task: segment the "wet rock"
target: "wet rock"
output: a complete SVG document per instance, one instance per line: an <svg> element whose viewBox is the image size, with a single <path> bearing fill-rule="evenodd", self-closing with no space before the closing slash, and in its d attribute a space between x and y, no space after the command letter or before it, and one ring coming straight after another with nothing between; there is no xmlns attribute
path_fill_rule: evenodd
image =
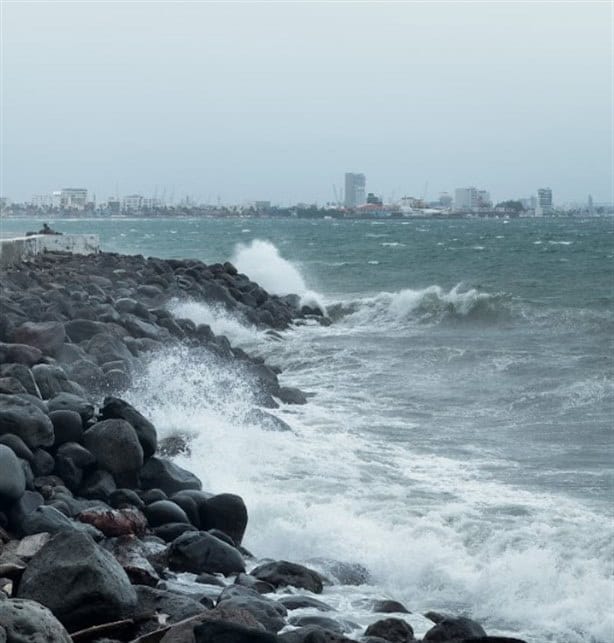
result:
<svg viewBox="0 0 614 643"><path fill-rule="evenodd" d="M275 588L270 584L260 580L248 574L240 573L235 579L235 584L252 589L261 594L271 593L275 592Z"/></svg>
<svg viewBox="0 0 614 643"><path fill-rule="evenodd" d="M145 507L144 512L148 522L152 528L158 527L170 523L189 523L190 521L184 511L176 504L169 500L161 500L150 504Z"/></svg>
<svg viewBox="0 0 614 643"><path fill-rule="evenodd" d="M343 634L312 625L310 626L304 626L294 630L278 635L279 643L355 643L355 641L344 636Z"/></svg>
<svg viewBox="0 0 614 643"><path fill-rule="evenodd" d="M137 602L136 593L124 571L111 554L102 549L87 534L73 533L58 533L31 561L23 575L18 590L18 597L37 601L49 608L70 631L127 617L133 613Z"/></svg>
<svg viewBox="0 0 614 643"><path fill-rule="evenodd" d="M47 505L41 505L25 516L22 522L22 532L26 535L30 535L42 532L47 532L51 534L68 533L76 533L83 534L99 540L103 537L102 533L90 525L83 524L73 521L54 507Z"/></svg>
<svg viewBox="0 0 614 643"><path fill-rule="evenodd" d="M181 535L172 542L169 551L169 566L172 571L186 571L198 574L203 572L228 574L244 572L245 570L243 559L237 550L213 536L205 532L189 532Z"/></svg>
<svg viewBox="0 0 614 643"><path fill-rule="evenodd" d="M236 624L224 621L210 621L194 627L194 643L277 643L277 638L274 634L262 632L258 630L244 627Z"/></svg>
<svg viewBox="0 0 614 643"><path fill-rule="evenodd" d="M283 402L287 404L293 404L302 405L307 403L307 399L304 393L300 389L291 387L280 387L276 394L276 396Z"/></svg>
<svg viewBox="0 0 614 643"><path fill-rule="evenodd" d="M477 623L469 618L463 617L447 616L441 620L434 627L427 631L423 638L424 641L452 641L456 639L469 639L485 637L486 633L482 627Z"/></svg>
<svg viewBox="0 0 614 643"><path fill-rule="evenodd" d="M33 473L37 476L43 476L51 474L55 467L55 461L52 455L47 451L41 448L39 448L34 451L31 463Z"/></svg>
<svg viewBox="0 0 614 643"><path fill-rule="evenodd" d="M240 496L232 494L218 494L207 499L204 512L205 516L201 516L201 528L206 529L218 529L229 535L236 545L240 545L244 534L248 519L247 510L243 500Z"/></svg>
<svg viewBox="0 0 614 643"><path fill-rule="evenodd" d="M365 636L379 637L393 643L407 643L414 640L413 630L411 626L402 619L394 618L387 618L376 622L368 626L365 632Z"/></svg>
<svg viewBox="0 0 614 643"><path fill-rule="evenodd" d="M249 410L244 419L247 423L254 424L266 430L277 431L292 431L291 426L283 420L272 414L257 408Z"/></svg>
<svg viewBox="0 0 614 643"><path fill-rule="evenodd" d="M22 364L11 363L0 365L0 376L13 378L19 381L25 389L25 392L40 398L40 392L37 386L31 371L28 367Z"/></svg>
<svg viewBox="0 0 614 643"><path fill-rule="evenodd" d="M100 413L102 419L123 419L130 423L134 429L137 435L143 450L144 458L147 459L155 453L157 446L157 434L154 425L130 404L121 399L113 397L105 397Z"/></svg>
<svg viewBox="0 0 614 643"><path fill-rule="evenodd" d="M0 363L13 363L22 364L30 368L41 361L43 354L41 350L37 348L23 344L13 343L4 343L0 342Z"/></svg>
<svg viewBox="0 0 614 643"><path fill-rule="evenodd" d="M53 424L47 415L36 405L19 396L5 395L0 394L0 434L12 433L20 437L28 447L35 448L42 446L51 446L54 441Z"/></svg>
<svg viewBox="0 0 614 643"><path fill-rule="evenodd" d="M96 470L85 477L78 493L85 498L95 500L100 500L106 503L109 499L111 494L116 490L116 484L114 478L109 472L101 470Z"/></svg>
<svg viewBox="0 0 614 643"><path fill-rule="evenodd" d="M83 422L79 413L72 410L56 410L49 413L49 419L52 421L55 437L54 445L58 446L66 442L77 442L81 441L83 433Z"/></svg>
<svg viewBox="0 0 614 643"><path fill-rule="evenodd" d="M69 381L67 376L61 368L47 364L38 364L32 367L32 373L41 395L44 400L49 400L62 392L71 391L73 388Z"/></svg>
<svg viewBox="0 0 614 643"><path fill-rule="evenodd" d="M11 433L8 433L0 436L0 445L4 445L12 449L16 456L29 462L32 462L34 458L32 451L28 448L20 437Z"/></svg>
<svg viewBox="0 0 614 643"><path fill-rule="evenodd" d="M176 623L183 620L202 613L206 611L206 608L198 602L188 597L174 593L146 586L135 586L137 597L137 607L134 615L138 619L152 618L158 613L168 614L168 623Z"/></svg>
<svg viewBox="0 0 614 643"><path fill-rule="evenodd" d="M97 423L85 432L83 438L84 444L96 457L99 467L111 473L116 480L121 475L138 471L143 466L143 451L134 428L126 420L116 419L108 419Z"/></svg>
<svg viewBox="0 0 614 643"><path fill-rule="evenodd" d="M372 607L372 611L378 613L411 613L404 605L396 601L387 599L374 601Z"/></svg>
<svg viewBox="0 0 614 643"><path fill-rule="evenodd" d="M291 611L297 609L314 608L320 611L334 611L334 608L323 602L306 595L292 595L288 596L283 596L278 599L278 602L282 604L286 609Z"/></svg>
<svg viewBox="0 0 614 643"><path fill-rule="evenodd" d="M265 598L256 591L248 588L237 585L232 585L223 590L218 599L218 604L227 607L245 610L254 616L257 621L263 625L266 630L275 633L282 629L285 625L285 618L287 611L284 606L276 601Z"/></svg>
<svg viewBox="0 0 614 643"><path fill-rule="evenodd" d="M105 371L92 361L87 359L80 359L73 362L67 369L68 374L73 380L77 381L86 389L98 391L103 385L105 380Z"/></svg>
<svg viewBox="0 0 614 643"><path fill-rule="evenodd" d="M17 457L12 449L5 445L1 444L0 447L0 506L5 506L12 503L21 498L25 491L26 487L26 479L20 461Z"/></svg>
<svg viewBox="0 0 614 643"><path fill-rule="evenodd" d="M117 489L110 494L109 499L111 506L117 509L132 506L142 511L146 505L139 496L133 490L127 489Z"/></svg>
<svg viewBox="0 0 614 643"><path fill-rule="evenodd" d="M134 359L132 354L121 339L106 333L101 333L93 336L86 345L86 349L88 353L99 365L108 362L120 360L127 364L132 364Z"/></svg>
<svg viewBox="0 0 614 643"><path fill-rule="evenodd" d="M321 593L323 589L322 579L318 573L304 566L286 561L275 561L258 566L249 573L259 579L269 583L276 587L292 586L302 588L317 594Z"/></svg>
<svg viewBox="0 0 614 643"><path fill-rule="evenodd" d="M7 394L19 394L28 392L21 382L15 378L11 377L0 377L0 393Z"/></svg>
<svg viewBox="0 0 614 643"><path fill-rule="evenodd" d="M141 471L141 483L144 489L160 489L168 495L173 495L173 494L186 489L200 490L202 485L199 479L193 474L170 461L159 457L153 456L146 462Z"/></svg>
<svg viewBox="0 0 614 643"><path fill-rule="evenodd" d="M324 568L329 573L342 585L361 585L369 582L370 578L370 573L364 566L359 563L346 562L325 558L314 558L309 561Z"/></svg>
<svg viewBox="0 0 614 643"><path fill-rule="evenodd" d="M66 334L70 339L73 342L77 344L84 341L89 340L97 334L104 333L106 329L106 325L101 322L84 319L74 319L64 324Z"/></svg>
<svg viewBox="0 0 614 643"><path fill-rule="evenodd" d="M148 553L144 544L133 536L110 539L105 543L105 547L113 554L115 558L122 567L133 585L143 585L151 587L156 587L160 580L159 576L155 568L147 557Z"/></svg>
<svg viewBox="0 0 614 643"><path fill-rule="evenodd" d="M43 532L42 533L26 536L20 540L15 552L16 556L25 560L28 560L35 556L47 543L51 538L51 534Z"/></svg>
<svg viewBox="0 0 614 643"><path fill-rule="evenodd" d="M72 643L72 640L64 627L48 609L40 604L30 600L20 599L0 600L0 642L3 635L5 643Z"/></svg>
<svg viewBox="0 0 614 643"><path fill-rule="evenodd" d="M84 398L70 393L63 392L48 401L47 405L49 412L64 411L72 411L79 414L84 424L94 417L94 406Z"/></svg>
<svg viewBox="0 0 614 643"><path fill-rule="evenodd" d="M133 535L140 536L144 535L147 527L147 521L141 512L133 508L112 510L100 508L92 508L79 513L75 518L81 522L92 525L102 532L107 537L113 537L129 535Z"/></svg>
<svg viewBox="0 0 614 643"><path fill-rule="evenodd" d="M16 343L25 344L38 348L45 355L49 355L54 356L65 341L66 334L63 323L50 321L48 322L26 322L15 329L12 340Z"/></svg>
<svg viewBox="0 0 614 643"><path fill-rule="evenodd" d="M9 519L12 530L20 536L25 534L23 526L24 521L29 514L44 503L44 498L40 493L33 491L26 490L20 498L11 505L9 513Z"/></svg>
<svg viewBox="0 0 614 643"><path fill-rule="evenodd" d="M198 532L198 528L189 523L169 523L153 529L154 534L166 542L172 542L186 532Z"/></svg>
<svg viewBox="0 0 614 643"><path fill-rule="evenodd" d="M290 625L301 627L317 626L322 629L341 634L345 633L348 629L345 625L334 619L316 615L301 615L299 616L292 616L288 621Z"/></svg>

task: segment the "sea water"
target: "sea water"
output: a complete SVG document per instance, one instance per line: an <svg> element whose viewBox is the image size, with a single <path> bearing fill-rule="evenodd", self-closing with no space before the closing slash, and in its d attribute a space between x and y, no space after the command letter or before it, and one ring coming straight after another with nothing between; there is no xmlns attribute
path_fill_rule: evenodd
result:
<svg viewBox="0 0 614 643"><path fill-rule="evenodd" d="M150 415L161 434L181 431L192 436L191 452L178 460L200 476L208 490L240 493L251 514L244 544L259 556L325 565L323 558L359 563L370 575L362 585L328 588L325 599L361 628L378 617L369 612L368 599L388 597L403 601L414 614L406 616L419 636L431 625L419 615L428 610L465 614L481 622L489 633L520 636L531 642L604 643L614 640L613 390L614 308L614 227L611 219L369 221L171 218L165 219L49 220L60 231L99 233L104 250L153 256L232 262L271 293L298 293L306 304L323 306L334 323L328 327L310 323L273 336L220 309L187 300L171 302L175 313L202 323L283 370L281 383L313 393L306 406L284 406L275 412L292 427L292 432L275 432L257 424L250 413L254 394L243 372L186 349L165 351L152 360L143 379L125 396ZM34 228L41 222L12 219L1 222L3 233Z"/></svg>

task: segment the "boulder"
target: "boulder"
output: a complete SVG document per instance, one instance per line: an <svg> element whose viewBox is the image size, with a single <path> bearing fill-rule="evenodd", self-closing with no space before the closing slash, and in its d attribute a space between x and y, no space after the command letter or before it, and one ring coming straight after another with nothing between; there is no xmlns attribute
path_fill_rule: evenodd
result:
<svg viewBox="0 0 614 643"><path fill-rule="evenodd" d="M235 579L235 584L244 587L254 590L260 594L273 593L275 592L275 588L270 584L260 580L248 574L240 573Z"/></svg>
<svg viewBox="0 0 614 643"><path fill-rule="evenodd" d="M32 451L28 448L21 438L16 435L11 433L8 433L0 436L0 445L2 444L12 449L16 456L29 462L32 462L34 458Z"/></svg>
<svg viewBox="0 0 614 643"><path fill-rule="evenodd" d="M113 537L131 535L144 536L147 526L147 521L141 512L133 508L119 509L115 510L100 508L91 508L80 512L75 518L81 522L92 525L100 531L107 537Z"/></svg>
<svg viewBox="0 0 614 643"><path fill-rule="evenodd" d="M39 448L34 451L31 463L33 473L37 476L45 476L51 474L55 467L55 461L52 455L47 451L41 448Z"/></svg>
<svg viewBox="0 0 614 643"><path fill-rule="evenodd" d="M0 641L3 641L2 637L4 633L6 643L72 643L72 639L64 627L56 618L50 610L37 602L29 600L15 598L17 599L0 599Z"/></svg>
<svg viewBox="0 0 614 643"><path fill-rule="evenodd" d="M150 457L155 453L157 446L157 434L154 425L130 404L121 399L113 397L106 397L100 410L101 419L123 419L130 423L134 429L137 435L143 450L145 460Z"/></svg>
<svg viewBox="0 0 614 643"><path fill-rule="evenodd" d="M58 446L66 442L77 442L81 441L83 433L83 422L79 413L72 410L56 410L49 413L49 418L52 422L55 436L54 446Z"/></svg>
<svg viewBox="0 0 614 643"><path fill-rule="evenodd" d="M49 608L60 621L71 631L98 624L127 618L133 614L138 598L125 572L111 554L100 547L86 534L71 532L57 534L30 562L22 577L18 590L18 597L37 601Z"/></svg>
<svg viewBox="0 0 614 643"><path fill-rule="evenodd" d="M20 437L28 447L33 448L51 446L54 441L53 424L47 415L36 405L20 396L4 395L0 394L0 434L12 433Z"/></svg>
<svg viewBox="0 0 614 643"><path fill-rule="evenodd" d="M290 617L288 624L298 627L306 627L315 626L324 630L334 632L341 635L349 629L346 625L334 619L318 615L298 615Z"/></svg>
<svg viewBox="0 0 614 643"><path fill-rule="evenodd" d="M412 627L404 620L396 618L388 618L377 621L368 626L365 632L365 636L379 637L393 643L408 643L414 640L414 635Z"/></svg>
<svg viewBox="0 0 614 643"><path fill-rule="evenodd" d="M198 532L198 529L193 525L189 523L169 523L153 529L154 534L166 542L172 542L186 532Z"/></svg>
<svg viewBox="0 0 614 643"><path fill-rule="evenodd" d="M284 617L288 614L284 606L276 601L265 598L256 591L245 587L234 585L223 590L218 599L218 604L227 607L246 610L254 616L258 622L262 624L266 630L275 633L282 629L286 625Z"/></svg>
<svg viewBox="0 0 614 643"><path fill-rule="evenodd" d="M291 404L302 405L307 403L307 399L304 393L300 389L292 387L280 387L276 394L276 396L283 402L287 404Z"/></svg>
<svg viewBox="0 0 614 643"><path fill-rule="evenodd" d="M57 352L65 341L66 333L63 324L59 322L50 321L46 322L26 322L15 329L13 336L13 341L17 343L26 344L40 349L44 355L48 355L55 356Z"/></svg>
<svg viewBox="0 0 614 643"><path fill-rule="evenodd" d="M245 568L241 554L234 548L215 537L205 532L188 532L181 535L173 541L169 549L169 566L172 571L189 572L199 574L203 572L229 574L244 572Z"/></svg>
<svg viewBox="0 0 614 643"><path fill-rule="evenodd" d="M20 537L25 533L23 527L24 521L29 514L44 503L44 498L40 493L33 491L26 490L20 498L12 504L9 513L9 519L11 527Z"/></svg>
<svg viewBox="0 0 614 643"><path fill-rule="evenodd" d="M201 529L218 529L229 535L236 545L240 545L245 531L248 519L247 510L243 500L240 496L232 494L219 494L207 499L204 512L206 517L201 517Z"/></svg>
<svg viewBox="0 0 614 643"><path fill-rule="evenodd" d="M96 470L85 477L79 490L79 494L85 498L93 500L100 500L106 503L109 499L111 494L116 490L116 484L114 478L109 472L102 470Z"/></svg>
<svg viewBox="0 0 614 643"><path fill-rule="evenodd" d="M107 325L101 322L84 319L74 319L64 324L66 334L70 339L73 342L77 344L83 341L88 340L100 333L104 333Z"/></svg>
<svg viewBox="0 0 614 643"><path fill-rule="evenodd" d="M372 605L372 611L378 613L411 613L404 605L394 600L383 599L374 601Z"/></svg>
<svg viewBox="0 0 614 643"><path fill-rule="evenodd" d="M92 526L73 521L54 507L49 505L40 505L24 517L21 524L21 530L24 535L30 535L42 532L47 532L51 534L68 533L80 533L99 540L103 537L101 532Z"/></svg>
<svg viewBox="0 0 614 643"><path fill-rule="evenodd" d="M314 608L320 611L334 611L334 608L323 602L306 595L292 595L288 596L283 596L278 599L278 602L282 604L286 609L291 611L297 609Z"/></svg>
<svg viewBox="0 0 614 643"><path fill-rule="evenodd" d="M170 523L189 523L190 521L182 508L175 503L169 500L161 500L145 506L144 512L150 527L155 528Z"/></svg>
<svg viewBox="0 0 614 643"><path fill-rule="evenodd" d="M139 620L149 618L155 618L158 613L168 614L168 618L167 622L172 624L205 612L207 608L200 603L186 596L138 584L135 588L137 596L137 607L135 613L135 617Z"/></svg>
<svg viewBox="0 0 614 643"><path fill-rule="evenodd" d="M132 364L134 359L132 354L121 339L105 332L93 336L87 344L86 349L89 355L100 365L108 362L120 360L127 364Z"/></svg>
<svg viewBox="0 0 614 643"><path fill-rule="evenodd" d="M40 391L41 396L44 400L48 400L54 397L64 391L71 391L73 388L64 371L59 367L48 364L38 364L32 367L32 373L36 383Z"/></svg>
<svg viewBox="0 0 614 643"><path fill-rule="evenodd" d="M22 364L12 363L0 365L0 375L3 377L11 377L19 381L28 393L40 398L40 392L37 386L31 371L28 367Z"/></svg>
<svg viewBox="0 0 614 643"><path fill-rule="evenodd" d="M29 393L19 380L13 377L0 377L0 393L7 394L18 394Z"/></svg>
<svg viewBox="0 0 614 643"><path fill-rule="evenodd" d="M102 368L89 359L79 359L70 364L67 371L72 379L78 382L87 389L97 391L102 387L105 380L105 374Z"/></svg>
<svg viewBox="0 0 614 643"><path fill-rule="evenodd" d="M0 342L0 363L16 363L31 367L41 361L43 354L41 350L35 347L23 344L13 343L6 343Z"/></svg>
<svg viewBox="0 0 614 643"><path fill-rule="evenodd" d="M286 632L278 636L279 643L356 643L353 639L348 638L342 634L331 630L325 629L316 625L303 626L291 631Z"/></svg>
<svg viewBox="0 0 614 643"><path fill-rule="evenodd" d="M277 637L273 634L246 627L225 621L208 621L199 625L194 628L194 643L278 643Z"/></svg>
<svg viewBox="0 0 614 643"><path fill-rule="evenodd" d="M269 583L275 587L281 587L290 586L302 588L317 594L322 593L323 587L321 576L315 571L301 565L285 561L275 561L258 566L249 573L259 579Z"/></svg>
<svg viewBox="0 0 614 643"><path fill-rule="evenodd" d="M151 587L156 587L160 581L160 579L154 567L147 557L148 553L143 543L134 537L122 537L111 539L106 541L105 546L111 552L122 567L133 585L145 585Z"/></svg>
<svg viewBox="0 0 614 643"><path fill-rule="evenodd" d="M110 494L109 499L111 506L116 509L128 507L134 507L142 511L146 505L139 496L132 489L117 489Z"/></svg>
<svg viewBox="0 0 614 643"><path fill-rule="evenodd" d="M83 438L84 444L92 453L96 457L99 467L111 473L116 479L123 474L136 472L143 466L143 451L134 428L126 420L116 419L108 419L97 423L85 432Z"/></svg>
<svg viewBox="0 0 614 643"><path fill-rule="evenodd" d="M423 638L424 641L452 641L456 639L469 639L485 637L486 633L482 627L477 623L469 618L463 617L446 616L437 623L434 627L427 631Z"/></svg>
<svg viewBox="0 0 614 643"><path fill-rule="evenodd" d="M80 415L81 419L84 424L94 417L94 406L84 398L67 392L63 392L48 400L47 405L49 412L62 411L72 411L76 412Z"/></svg>
<svg viewBox="0 0 614 643"><path fill-rule="evenodd" d="M172 495L180 491L188 489L199 490L202 488L202 484L198 478L190 472L180 467L169 460L154 456L149 458L143 467L140 477L143 489L160 489L168 495ZM118 420L107 420L110 421L120 421Z"/></svg>
<svg viewBox="0 0 614 643"><path fill-rule="evenodd" d="M25 491L26 487L26 479L19 459L15 454L13 450L4 444L0 444L0 506L5 506L12 503L21 498Z"/></svg>

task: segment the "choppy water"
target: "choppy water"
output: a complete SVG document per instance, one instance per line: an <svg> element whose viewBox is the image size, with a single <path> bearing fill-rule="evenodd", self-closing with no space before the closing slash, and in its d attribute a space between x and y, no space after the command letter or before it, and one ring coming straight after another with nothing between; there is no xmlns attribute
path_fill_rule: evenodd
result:
<svg viewBox="0 0 614 643"><path fill-rule="evenodd" d="M274 293L295 292L325 305L336 323L329 327L310 326L287 331L279 342L220 311L186 301L175 304L181 314L203 322L284 369L283 382L315 393L305 407L285 407L278 412L294 428L294 433L271 433L249 421L251 393L245 378L197 355L169 353L156 358L142 387L129 393L163 431L186 430L195 435L192 456L184 460L212 490L243 494L251 514L245 544L259 555L304 560L321 556L363 563L373 576L367 586L337 588L329 599L354 620L370 620L360 601L367 596L389 596L405 602L416 613L432 609L465 613L482 622L489 633L514 633L532 642L591 643L614 641L613 512L614 229L612 220L413 221L373 222L166 219L49 222L63 231L99 233L105 250L168 257L195 257L209 262L233 258L237 266ZM22 231L40 222L2 221L2 232ZM409 617L419 636L428 625L415 615Z"/></svg>

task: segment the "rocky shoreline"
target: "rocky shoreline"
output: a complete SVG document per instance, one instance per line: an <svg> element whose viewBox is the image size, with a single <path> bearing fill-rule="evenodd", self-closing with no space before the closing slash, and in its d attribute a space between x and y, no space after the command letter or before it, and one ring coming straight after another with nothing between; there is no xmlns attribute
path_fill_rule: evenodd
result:
<svg viewBox="0 0 614 643"><path fill-rule="evenodd" d="M144 414L121 398L152 354L173 345L193 347L247 370L254 382L254 412L278 430L290 428L269 410L284 404L305 404L307 396L298 389L282 386L275 370L212 332L211 327L174 316L167 305L172 301L189 299L219 306L272 333L306 321L329 323L320 310L302 306L297 296L273 297L229 263L208 265L198 261L164 260L104 253L86 257L51 252L2 271L0 301L0 643L126 642L159 643L351 643L401 643L415 640L412 627L403 617L406 607L390 599L374 600L369 607L377 618L364 630L344 619L325 601L331 583L362 584L369 572L359 566L330 560L329 574L291 562L259 558L268 552L251 553L241 545L249 512L240 496L203 490L200 479L172 461L173 455L186 446L182 435L158 439L157 430ZM465 617L430 612L425 616L433 622L423 641L519 643L518 639L488 636L479 624Z"/></svg>

